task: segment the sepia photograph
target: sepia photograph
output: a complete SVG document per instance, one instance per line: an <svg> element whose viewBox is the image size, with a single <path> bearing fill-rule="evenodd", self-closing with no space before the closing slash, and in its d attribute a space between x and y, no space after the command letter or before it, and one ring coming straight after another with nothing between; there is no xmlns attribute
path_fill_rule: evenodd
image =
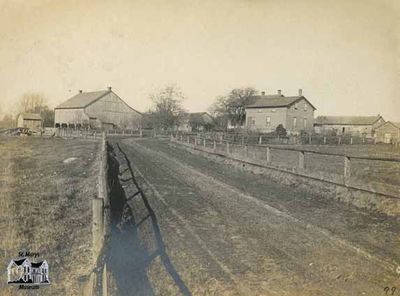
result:
<svg viewBox="0 0 400 296"><path fill-rule="evenodd" d="M352 296L400 296L400 0L0 0L0 296Z"/></svg>

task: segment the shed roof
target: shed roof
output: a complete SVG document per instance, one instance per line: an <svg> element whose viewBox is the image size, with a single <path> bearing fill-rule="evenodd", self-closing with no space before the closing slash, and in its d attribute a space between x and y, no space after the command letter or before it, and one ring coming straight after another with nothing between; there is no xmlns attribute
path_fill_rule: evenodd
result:
<svg viewBox="0 0 400 296"><path fill-rule="evenodd" d="M381 118L383 118L379 115L375 116L318 116L315 121L315 125L372 125Z"/></svg>
<svg viewBox="0 0 400 296"><path fill-rule="evenodd" d="M283 95L261 95L259 96L254 96L255 102L246 106L246 108L265 108L286 107L290 106L303 99L304 99L310 104L312 108L317 109L303 96L294 96L286 97Z"/></svg>
<svg viewBox="0 0 400 296"><path fill-rule="evenodd" d="M111 90L102 90L104 91L85 92L79 93L74 96L66 101L57 106L55 109L77 109L84 108L107 94L111 92Z"/></svg>
<svg viewBox="0 0 400 296"><path fill-rule="evenodd" d="M30 120L42 120L42 116L41 118L40 114L36 113L21 113L20 116L22 116L23 119Z"/></svg>

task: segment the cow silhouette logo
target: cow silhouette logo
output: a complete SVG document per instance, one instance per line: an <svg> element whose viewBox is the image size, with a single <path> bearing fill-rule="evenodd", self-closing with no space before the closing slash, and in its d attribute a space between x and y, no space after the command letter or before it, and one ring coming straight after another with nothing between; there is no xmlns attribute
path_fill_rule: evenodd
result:
<svg viewBox="0 0 400 296"><path fill-rule="evenodd" d="M37 262L33 262L26 257L22 257L24 258L12 259L7 267L8 279L8 284L28 285L35 286L41 285L45 285L50 283L49 278L49 267L47 261L45 260Z"/></svg>

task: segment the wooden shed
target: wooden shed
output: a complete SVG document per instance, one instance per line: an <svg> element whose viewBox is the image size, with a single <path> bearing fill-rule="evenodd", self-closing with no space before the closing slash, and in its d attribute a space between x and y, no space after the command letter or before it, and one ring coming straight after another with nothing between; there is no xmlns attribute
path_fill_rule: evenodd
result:
<svg viewBox="0 0 400 296"><path fill-rule="evenodd" d="M396 122L388 121L386 122L375 129L376 135L376 141L379 142L390 144L395 144L400 143L400 122Z"/></svg>
<svg viewBox="0 0 400 296"><path fill-rule="evenodd" d="M41 130L42 126L42 118L40 114L34 113L20 113L17 118L17 127L22 128L28 128L34 130Z"/></svg>

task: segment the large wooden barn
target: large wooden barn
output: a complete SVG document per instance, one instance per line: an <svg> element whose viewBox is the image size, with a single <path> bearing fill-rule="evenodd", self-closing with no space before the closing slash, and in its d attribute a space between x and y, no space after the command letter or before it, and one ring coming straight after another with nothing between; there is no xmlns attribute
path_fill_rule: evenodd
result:
<svg viewBox="0 0 400 296"><path fill-rule="evenodd" d="M55 127L84 128L90 127L96 129L139 129L140 127L142 114L131 107L112 91L110 86L108 90L91 92L85 92L79 91L79 93L61 104L55 108Z"/></svg>

